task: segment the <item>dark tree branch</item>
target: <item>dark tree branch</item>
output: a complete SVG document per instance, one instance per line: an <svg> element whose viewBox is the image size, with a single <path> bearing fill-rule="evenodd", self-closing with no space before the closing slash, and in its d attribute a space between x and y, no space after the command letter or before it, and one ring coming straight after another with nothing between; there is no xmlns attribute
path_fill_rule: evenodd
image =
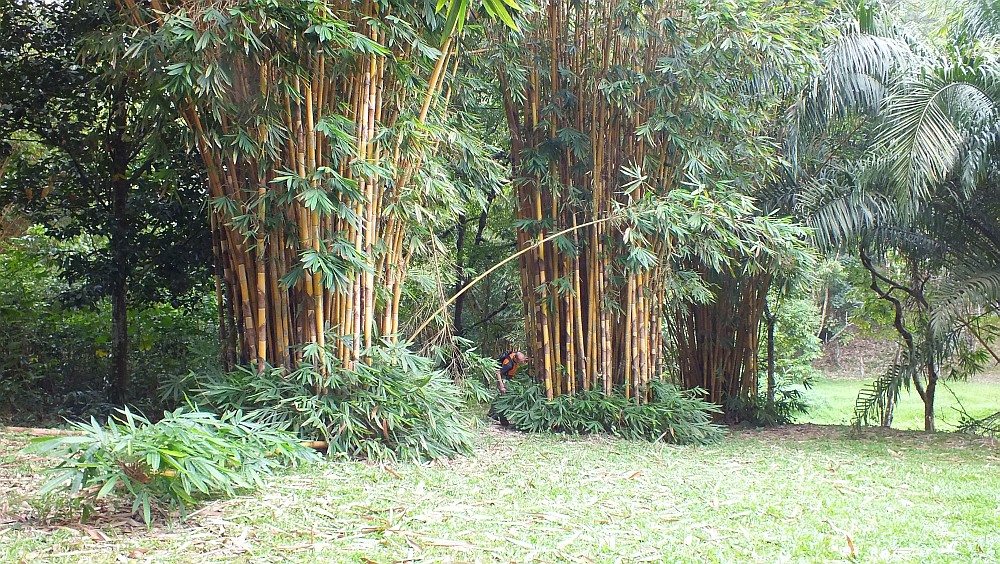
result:
<svg viewBox="0 0 1000 564"><path fill-rule="evenodd" d="M478 246L483 243L484 233L486 226L487 226L488 214L492 204L496 196L495 192L491 191L487 197L486 205L479 217L479 222L477 227L477 231L475 239L475 245Z"/></svg>
<svg viewBox="0 0 1000 564"><path fill-rule="evenodd" d="M928 305L921 292L903 285L879 273L872 265L870 258L863 248L859 247L862 262L870 273L873 279L873 284L875 284L875 278L890 287L886 291L890 293L894 290L900 290L908 295L924 307ZM871 288L881 295L881 290Z"/></svg>
<svg viewBox="0 0 1000 564"><path fill-rule="evenodd" d="M509 300L505 299L501 306L495 310L483 317L480 321L475 324L470 327L472 328L477 328L484 325L497 315L506 310L509 306Z"/></svg>
<svg viewBox="0 0 1000 564"><path fill-rule="evenodd" d="M132 184L136 183L142 176L148 173L153 164L157 161L159 156L152 152L150 155L141 166L132 173L129 178L129 182Z"/></svg>
<svg viewBox="0 0 1000 564"><path fill-rule="evenodd" d="M870 274L872 280L870 287L880 298L891 303L894 308L893 326L906 343L909 360L913 361L915 353L915 346L912 333L903 325L904 311L901 301L892 295L893 290L898 289L904 290L903 287L877 272L863 246L859 246L859 254L862 264ZM879 283L880 281L890 285L889 290L883 290ZM922 391L918 386L918 393Z"/></svg>

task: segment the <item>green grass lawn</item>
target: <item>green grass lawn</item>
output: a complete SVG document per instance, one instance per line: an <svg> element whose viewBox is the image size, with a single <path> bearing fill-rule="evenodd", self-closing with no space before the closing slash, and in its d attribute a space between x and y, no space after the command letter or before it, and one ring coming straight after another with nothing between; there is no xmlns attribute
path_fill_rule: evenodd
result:
<svg viewBox="0 0 1000 564"><path fill-rule="evenodd" d="M938 430L955 430L960 418L959 402L971 416L978 418L988 416L1000 410L1000 383L988 382L958 382L939 383L935 397L935 417ZM798 417L796 421L820 424L846 425L850 423L853 414L856 397L863 386L870 384L873 380L819 378L811 389L805 391L805 397L812 407L807 415ZM894 413L893 428L904 429L924 429L923 404L915 390L904 390Z"/></svg>
<svg viewBox="0 0 1000 564"><path fill-rule="evenodd" d="M475 456L430 465L400 464L387 468L355 462L329 463L272 480L265 489L247 497L209 504L184 521L162 520L148 531L115 507L103 507L87 526L69 520L39 521L32 508L47 507L30 495L34 461L14 453L10 435L0 437L0 483L18 482L16 488L0 492L0 562L381 562L833 562L995 562L1000 560L1000 451L995 443L952 435L890 431L852 436L846 428L808 425L739 433L712 447L681 447L599 438L524 435L492 429L484 432Z"/></svg>

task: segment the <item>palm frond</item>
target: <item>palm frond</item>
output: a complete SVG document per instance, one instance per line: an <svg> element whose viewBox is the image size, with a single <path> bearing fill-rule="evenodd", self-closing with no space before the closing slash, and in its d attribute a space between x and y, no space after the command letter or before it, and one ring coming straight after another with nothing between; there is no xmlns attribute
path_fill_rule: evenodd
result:
<svg viewBox="0 0 1000 564"><path fill-rule="evenodd" d="M862 33L845 34L824 52L824 73L820 80L823 88L816 92L825 98L827 116L843 116L849 111L875 111L880 107L887 91L886 86L906 59L909 51L906 45L894 38Z"/></svg>
<svg viewBox="0 0 1000 564"><path fill-rule="evenodd" d="M1000 0L966 0L957 6L957 21L956 30L960 38L985 38L1000 35Z"/></svg>
<svg viewBox="0 0 1000 564"><path fill-rule="evenodd" d="M924 77L906 84L888 102L885 123L876 143L886 149L893 159L890 171L901 203L914 205L929 198L934 187L942 183L956 169L970 136L976 125L994 114L995 103L981 85L965 81L953 81L947 75Z"/></svg>
<svg viewBox="0 0 1000 564"><path fill-rule="evenodd" d="M904 382L909 379L913 371L913 365L896 362L889 366L886 372L869 385L860 391L856 401L852 424L856 428L878 424L884 426L890 424L895 400Z"/></svg>
<svg viewBox="0 0 1000 564"><path fill-rule="evenodd" d="M823 139L831 133L833 123L845 122L853 117L862 120L861 125L871 120L884 106L894 78L905 70L912 55L907 44L871 22L865 24L857 20L823 51L821 72L816 76L811 87L798 98L788 111L787 127L784 133L785 150L795 164L801 161L799 156L824 145ZM859 14L859 18L865 19L865 14ZM869 21L873 14L866 14Z"/></svg>
<svg viewBox="0 0 1000 564"><path fill-rule="evenodd" d="M973 310L1000 310L1000 268L991 270L976 272L966 276L956 276L942 284L942 291L943 297L936 305L930 315L931 328L936 332L945 331L955 326L956 322Z"/></svg>
<svg viewBox="0 0 1000 564"><path fill-rule="evenodd" d="M795 201L795 211L806 220L807 224L813 229L816 242L821 248L832 250L849 248L862 239L868 239L878 226L889 223L894 213L892 203L877 191L869 189L873 184L866 179L870 174L867 170L851 171L841 169L835 174L829 174L807 182L802 188Z"/></svg>
<svg viewBox="0 0 1000 564"><path fill-rule="evenodd" d="M958 427L958 431L986 437L996 438L1000 437L1000 411L984 418L976 419L963 415Z"/></svg>
<svg viewBox="0 0 1000 564"><path fill-rule="evenodd" d="M991 119L985 120L983 125L978 131L974 130L967 136L966 145L960 165L960 177L961 185L968 191L981 184L987 174L996 163L998 153L1000 153L1000 98L997 98L998 104Z"/></svg>

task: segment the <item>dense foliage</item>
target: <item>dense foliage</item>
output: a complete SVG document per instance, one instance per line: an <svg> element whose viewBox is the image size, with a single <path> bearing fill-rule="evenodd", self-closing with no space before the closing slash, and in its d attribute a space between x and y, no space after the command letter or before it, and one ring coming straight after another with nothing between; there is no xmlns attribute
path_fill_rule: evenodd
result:
<svg viewBox="0 0 1000 564"><path fill-rule="evenodd" d="M110 358L110 305L106 299L81 307L72 297L78 287L59 276L58 259L64 247L75 246L80 253L85 243L58 243L39 228L34 228L0 244L0 317L0 417L22 424L45 422L62 417L77 418L110 413L107 394ZM190 371L204 372L217 364L218 347L213 316L214 306L206 295L201 302L175 307L166 302L133 307L129 314L131 390L134 405L153 413L181 404L184 390L177 387Z"/></svg>
<svg viewBox="0 0 1000 564"><path fill-rule="evenodd" d="M619 437L682 444L709 444L720 440L724 435L723 428L712 422L712 416L720 411L718 407L699 398L704 393L699 390L682 392L672 385L660 382L651 383L651 400L639 405L621 393L606 394L596 390L580 391L575 396L563 395L548 399L543 388L537 384L514 380L508 386L508 392L499 396L493 403L492 413L515 429L531 432L556 432L580 434L605 432Z"/></svg>
<svg viewBox="0 0 1000 564"><path fill-rule="evenodd" d="M111 62L111 53L124 47L93 44L90 39L113 23L103 2L10 0L0 7L0 141L2 168L0 175L0 201L11 203L25 220L45 226L51 236L66 242L83 240L86 244L61 246L57 274L67 281L60 301L83 307L102 302L110 308L110 324L100 328L108 338L105 389L107 400L118 404L145 399L130 383L131 350L128 311L162 303L197 303L209 284L211 248L205 234L203 174L198 156L185 148L180 129L163 110L166 102L143 87L138 74L123 72Z"/></svg>
<svg viewBox="0 0 1000 564"><path fill-rule="evenodd" d="M151 412L191 399L248 422L326 443L330 453L372 459L436 459L469 451L475 410L488 401L514 427L704 444L720 436L711 420L786 423L805 407L799 393L809 382L821 342L844 334L859 303L894 330L901 345L899 357L858 400L857 422L890 421L896 395L910 385L924 401L930 431L937 380L972 375L996 354L1000 259L1000 72L996 9L992 0L963 0L955 17L913 28L905 6L875 2L661 1L648 2L471 0L353 2L346 0L175 0L92 2L10 0L0 10L0 414L47 410L73 416L127 402ZM529 383L495 399L492 393L496 352L527 351Z"/></svg>
<svg viewBox="0 0 1000 564"><path fill-rule="evenodd" d="M80 434L36 439L27 451L62 459L40 494L66 489L73 494L83 493L85 503L120 492L133 499L132 513L141 513L147 525L151 523L153 510L178 508L182 511L196 501L236 495L240 491L262 485L264 477L286 467L319 460L315 452L300 445L294 435L248 421L241 412L226 412L221 415L181 408L165 414L156 424L126 408L102 425L93 418L90 423L76 423L71 427Z"/></svg>
<svg viewBox="0 0 1000 564"><path fill-rule="evenodd" d="M531 249L520 262L527 341L548 397L598 388L609 394L616 386L640 402L647 399L649 383L665 377L664 365L673 366L686 387L703 386L715 403L734 395L751 396L756 384L757 331L762 304L774 274L809 265L801 232L782 218L765 214L745 196L775 178L782 159L775 137L781 113L818 60L825 7L805 2L793 9L764 2L658 2L615 5L600 1L568 3L551 1L525 14L521 35L505 37L492 48L510 135L512 171L515 177L519 249ZM684 214L659 222L634 211L647 206L670 216L682 194L691 196ZM710 299L692 300L677 288L700 283Z"/></svg>
<svg viewBox="0 0 1000 564"><path fill-rule="evenodd" d="M447 113L458 43L453 35L470 4L460 1L439 15L430 5L402 0L385 4L311 1L236 2L221 10L211 5L166 0L154 6L122 0L119 4L130 46L116 57L116 63L142 69L150 89L173 100L175 117L183 121L205 164L212 205L213 239L218 267L227 358L233 363L298 367L297 347L308 344L324 347L328 332L337 339L330 351L349 369L382 336L393 339L399 331L400 304L410 262L435 240L434 229L453 218L466 195L450 173L453 154L466 154L466 161L488 161L484 144ZM505 2L487 2L489 13L508 13Z"/></svg>
<svg viewBox="0 0 1000 564"><path fill-rule="evenodd" d="M890 423L895 397L903 387L913 386L925 404L925 429L934 430L934 399L937 382L950 376L961 377L975 371L987 355L999 360L987 344L993 339L1000 266L1000 212L997 195L997 117L1000 101L995 5L972 0L958 4L943 33L925 36L902 24L892 6L863 4L843 22L843 32L825 51L823 72L816 76L816 86L803 92L786 139L795 160L791 161L785 202L817 229L817 242L828 250L852 253L864 268L871 293L884 303L902 349L897 360L859 399L856 421Z"/></svg>
<svg viewBox="0 0 1000 564"><path fill-rule="evenodd" d="M433 370L429 359L414 354L402 345L384 342L365 351L367 361L347 371L330 351L314 347L306 351L307 361L297 369L273 368L260 372L243 368L216 378L208 377L199 382L201 392L197 399L222 410L243 409L248 420L295 433L302 437L319 438L329 442L329 453L376 460L391 459L418 460L442 458L468 452L471 446L473 421L460 411L465 400L446 372Z"/></svg>

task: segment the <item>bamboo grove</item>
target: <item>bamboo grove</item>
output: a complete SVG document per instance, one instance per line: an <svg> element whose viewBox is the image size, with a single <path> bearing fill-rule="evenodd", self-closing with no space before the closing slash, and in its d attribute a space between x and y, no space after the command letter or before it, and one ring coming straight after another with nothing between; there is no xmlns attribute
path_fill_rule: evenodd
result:
<svg viewBox="0 0 1000 564"><path fill-rule="evenodd" d="M779 161L775 139L782 98L793 76L808 74L808 62L800 66L790 62L799 48L781 37L787 18L762 2L735 10L724 3L699 5L676 2L626 3L549 1L526 20L523 37L504 52L498 75L511 136L511 155L515 175L520 248L537 247L520 260L528 340L537 361L537 374L549 397L593 389L609 393L618 388L639 403L648 399L650 381L672 375L688 387L705 387L712 402L756 391L758 329L773 271L798 268L807 259L801 230L759 213L744 197L772 181ZM550 233L591 222L595 225L539 245ZM726 95L747 105L746 111L724 111ZM764 23L748 26L752 9ZM733 313L747 323L733 326Z"/></svg>
<svg viewBox="0 0 1000 564"><path fill-rule="evenodd" d="M749 195L772 180L779 157L774 135L780 103L792 75L808 73L807 37L785 38L790 16L762 1L743 7L672 2L616 3L597 1L544 3L522 17L518 35L497 23L485 37L508 126L518 226L521 282L525 305L527 342L537 360L536 375L550 397L582 390L623 391L636 402L648 399L650 382L672 373L687 385L706 388L715 403L748 387L756 369L756 331L738 333L750 355L708 367L708 331L720 331L694 309L710 302L719 277L753 291L732 303L758 311L768 291L767 277L803 257L801 230L758 212ZM379 339L397 336L407 270L415 251L434 237L427 220L456 197L441 187L434 162L461 132L449 122L447 108L462 57L452 31L467 2L451 3L448 20L410 2L237 2L224 7L197 1L152 0L150 6L119 0L130 40L120 60L142 70L183 118L208 172L219 313L227 363L297 367L304 354L330 354L348 371ZM492 1L483 4L493 16L513 6ZM747 107L736 112L726 107L734 98ZM731 345L719 338L714 352Z"/></svg>
<svg viewBox="0 0 1000 564"><path fill-rule="evenodd" d="M454 65L457 42L440 28L445 21L409 2L331 1L229 3L226 7L198 1L153 0L149 6L120 0L133 41L124 58L161 72L153 77L178 107L207 168L212 206L212 234L217 256L217 288L227 364L294 366L301 360L302 344L316 344L319 350L332 350L347 369L381 336L394 336L399 328L399 305L409 259L421 235L419 211L433 206L434 190L421 170L446 128L436 117L436 108L447 105L446 79Z"/></svg>
<svg viewBox="0 0 1000 564"><path fill-rule="evenodd" d="M617 91L600 91L601 79L609 74L613 65L622 80L651 72L658 58L669 54L668 42L649 42L638 33L617 33L625 27L626 16L613 14L615 6L608 2L583 2L570 9L570 3L551 2L544 4L525 30L523 67L506 66L499 74L511 136L513 167L520 177L517 186L518 215L524 224L517 241L522 248L543 238L546 226L555 230L609 217L622 189L618 171L630 163L643 163L650 144L633 133L648 117L653 101L621 84ZM548 397L582 390L599 389L609 394L615 385L623 385L627 395L638 395L657 374L662 335L653 321L659 317L663 301L662 260L651 268L611 264L605 260L620 253L611 239L622 240L621 227L606 221L541 246L521 260L521 273L527 313L527 332ZM624 197L642 199L641 187ZM622 284L614 284L615 274L625 278ZM592 166L581 166L589 158Z"/></svg>

